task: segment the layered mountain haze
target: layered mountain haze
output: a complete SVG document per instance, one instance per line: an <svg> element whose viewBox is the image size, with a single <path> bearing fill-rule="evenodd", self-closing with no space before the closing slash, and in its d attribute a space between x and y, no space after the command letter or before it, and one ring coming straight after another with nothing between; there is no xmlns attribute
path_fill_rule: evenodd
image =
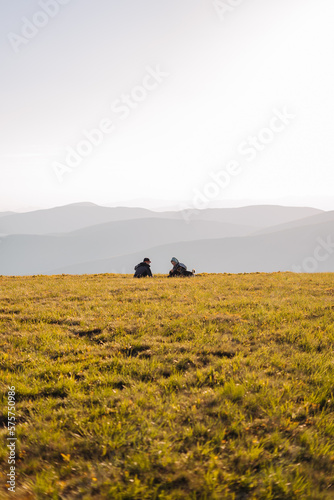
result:
<svg viewBox="0 0 334 500"><path fill-rule="evenodd" d="M147 249L143 253L150 255L153 267L156 272L166 273L169 269L170 255L180 255L189 268L194 268L200 272L219 273L238 273L291 271L310 272L334 272L334 240L333 221L322 224L296 228L264 235L233 238L207 239L188 242L180 242ZM101 261L88 262L55 270L55 273L81 274L85 273L94 274L108 272L132 273L131 264L141 259L143 252L137 252L128 255L120 256ZM314 256L315 252L319 246L322 250L318 261Z"/></svg>
<svg viewBox="0 0 334 500"><path fill-rule="evenodd" d="M333 229L334 227L334 211L329 211L327 212L321 212L318 214L308 217L296 220L282 224L279 224L275 226L269 227L263 229L253 234L268 234L273 232L277 232L285 230L290 229L307 226L315 225L319 225L323 223L329 222L333 222Z"/></svg>
<svg viewBox="0 0 334 500"><path fill-rule="evenodd" d="M268 228L278 225L301 220L305 218L321 214L324 211L312 208L288 207L269 205L251 206L236 208L215 208L191 211L184 210L185 217L194 218L204 220L215 220L232 224L244 224L255 227Z"/></svg>
<svg viewBox="0 0 334 500"><path fill-rule="evenodd" d="M157 212L142 208L117 207L113 208L99 206L92 203L79 203L55 208L24 213L9 214L3 214L0 220L0 234L41 234L66 233L98 224L114 221L132 220L148 218L166 219L179 219L187 222L195 220L207 220L220 222L228 224L236 224L260 229L301 219L322 213L321 210L309 208L293 208L273 206L255 206L227 209L215 209Z"/></svg>
<svg viewBox="0 0 334 500"><path fill-rule="evenodd" d="M227 209L215 209L155 212L146 209L122 207L110 208L87 203L19 214L0 214L0 275L60 274L133 273L134 266L146 256L151 257L153 273L167 273L170 268L170 259L174 255L198 272L237 273L250 272L303 271L334 271L334 250L331 243L331 237L334 233L334 212L325 212L311 208L268 206L255 206Z"/></svg>
<svg viewBox="0 0 334 500"><path fill-rule="evenodd" d="M167 243L211 238L220 238L226 236L241 236L252 232L252 227L225 224L212 221L192 221L188 223L182 220L160 219L149 218L143 219L138 218L137 220L132 219L100 224L79 230L62 234L40 235L10 235L0 240L0 253L1 257L0 274L48 274L58 267L74 265L88 261L93 261L114 256L123 256L131 252L135 252Z"/></svg>
<svg viewBox="0 0 334 500"><path fill-rule="evenodd" d="M0 234L41 234L66 233L87 227L108 222L143 218L150 217L154 217L155 212L151 212L146 209L121 207L123 208L113 208L103 207L90 203L79 203L55 208L24 213L7 215L1 218L0 227Z"/></svg>

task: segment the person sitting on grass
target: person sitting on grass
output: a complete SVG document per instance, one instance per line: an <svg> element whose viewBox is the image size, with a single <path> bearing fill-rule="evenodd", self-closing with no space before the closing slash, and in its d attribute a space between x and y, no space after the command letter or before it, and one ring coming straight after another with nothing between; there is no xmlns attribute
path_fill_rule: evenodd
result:
<svg viewBox="0 0 334 500"><path fill-rule="evenodd" d="M187 266L184 264L179 262L177 258L173 257L171 260L172 265L173 263L173 268L171 269L169 273L169 277L179 277L194 276L195 272L195 270L191 270L193 272L187 271Z"/></svg>
<svg viewBox="0 0 334 500"><path fill-rule="evenodd" d="M143 262L142 262L135 266L135 271L134 278L139 278L148 277L146 276L153 277L150 267L151 262L149 258L144 258Z"/></svg>

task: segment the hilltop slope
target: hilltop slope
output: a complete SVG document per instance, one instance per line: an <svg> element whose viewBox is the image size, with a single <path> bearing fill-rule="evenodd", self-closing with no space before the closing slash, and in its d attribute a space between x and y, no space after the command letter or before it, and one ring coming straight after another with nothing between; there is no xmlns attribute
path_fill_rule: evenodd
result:
<svg viewBox="0 0 334 500"><path fill-rule="evenodd" d="M224 499L263 500L332 500L334 495L333 392L334 298L333 276L328 274L302 275L280 273L249 275L209 275L177 279L158 277L140 280L116 275L0 278L0 387L3 412L0 417L0 498L76 500L85 498L128 500ZM16 494L8 493L6 484L9 465L7 414L8 386L15 388Z"/></svg>

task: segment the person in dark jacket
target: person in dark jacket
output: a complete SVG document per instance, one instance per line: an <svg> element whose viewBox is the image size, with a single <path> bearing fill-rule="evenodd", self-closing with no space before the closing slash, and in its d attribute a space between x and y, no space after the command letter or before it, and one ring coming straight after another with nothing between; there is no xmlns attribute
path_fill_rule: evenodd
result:
<svg viewBox="0 0 334 500"><path fill-rule="evenodd" d="M173 257L171 260L172 265L173 263L173 268L171 269L169 273L169 277L175 277L190 276L194 276L195 272L195 270L191 271L193 272L187 271L187 266L184 264L179 262L177 258Z"/></svg>
<svg viewBox="0 0 334 500"><path fill-rule="evenodd" d="M146 276L152 277L152 273L150 267L151 262L149 258L144 258L143 262L142 262L134 267L135 271L134 278L139 278L148 277Z"/></svg>

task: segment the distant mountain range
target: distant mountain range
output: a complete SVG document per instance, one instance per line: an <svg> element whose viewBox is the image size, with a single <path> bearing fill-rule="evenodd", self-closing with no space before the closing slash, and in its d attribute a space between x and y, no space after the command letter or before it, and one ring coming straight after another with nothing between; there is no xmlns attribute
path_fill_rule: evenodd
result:
<svg viewBox="0 0 334 500"><path fill-rule="evenodd" d="M331 243L334 239L334 212L326 212L311 208L271 206L254 206L239 208L154 212L146 209L120 207L114 208L102 207L89 203L85 203L25 213L0 213L0 275L56 274L132 273L134 266L146 256L151 257L153 273L167 273L171 267L170 260L173 255L198 272L226 272L230 273L287 271L314 272L334 271L334 250Z"/></svg>

